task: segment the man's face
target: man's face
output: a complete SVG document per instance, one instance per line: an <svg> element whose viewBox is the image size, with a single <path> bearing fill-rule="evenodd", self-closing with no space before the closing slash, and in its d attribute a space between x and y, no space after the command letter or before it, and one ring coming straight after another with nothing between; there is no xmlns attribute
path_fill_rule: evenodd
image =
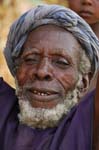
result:
<svg viewBox="0 0 99 150"><path fill-rule="evenodd" d="M84 19L88 22L87 23L91 25L98 22L99 24L99 0L68 0L69 6L69 7L77 13Z"/></svg>
<svg viewBox="0 0 99 150"><path fill-rule="evenodd" d="M78 79L79 74L78 71L78 67L80 55L80 46L74 37L67 31L59 27L51 25L46 25L38 28L31 32L28 37L23 47L23 52L20 58L20 64L18 70L17 68L17 73L16 77L18 86L17 93L20 100L20 96L23 102L28 101L28 102L31 107L32 108L42 110L52 110L59 105L63 104L65 99L69 92L74 90L75 89ZM51 113L51 117L52 119L52 115Z"/></svg>

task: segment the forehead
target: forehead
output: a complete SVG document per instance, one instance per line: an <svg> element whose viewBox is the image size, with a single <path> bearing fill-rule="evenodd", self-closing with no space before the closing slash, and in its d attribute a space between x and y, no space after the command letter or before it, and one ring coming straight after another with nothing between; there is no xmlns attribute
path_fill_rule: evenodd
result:
<svg viewBox="0 0 99 150"><path fill-rule="evenodd" d="M61 53L66 52L66 51L70 53L74 53L76 51L80 51L78 50L82 47L80 45L73 35L69 32L63 28L53 25L45 25L41 26L37 28L31 32L30 33L23 47L23 53L28 50L31 50L35 48L40 51L44 51L42 50L53 52Z"/></svg>

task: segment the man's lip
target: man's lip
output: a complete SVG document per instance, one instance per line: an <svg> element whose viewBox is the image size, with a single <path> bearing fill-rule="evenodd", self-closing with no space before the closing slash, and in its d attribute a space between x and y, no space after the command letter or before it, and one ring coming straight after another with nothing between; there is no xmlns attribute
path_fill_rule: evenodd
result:
<svg viewBox="0 0 99 150"><path fill-rule="evenodd" d="M42 101L47 101L55 99L57 99L55 98L59 95L58 92L57 92L53 90L37 89L29 89L29 92L32 94L33 100L41 101L44 102Z"/></svg>
<svg viewBox="0 0 99 150"><path fill-rule="evenodd" d="M92 12L88 11L80 11L80 13L79 13L81 17L86 18L86 17L90 17L92 14Z"/></svg>
<svg viewBox="0 0 99 150"><path fill-rule="evenodd" d="M49 95L50 94L56 94L58 92L55 90L50 89L42 87L40 88L30 88L29 90L34 93L36 94L39 93L45 93Z"/></svg>

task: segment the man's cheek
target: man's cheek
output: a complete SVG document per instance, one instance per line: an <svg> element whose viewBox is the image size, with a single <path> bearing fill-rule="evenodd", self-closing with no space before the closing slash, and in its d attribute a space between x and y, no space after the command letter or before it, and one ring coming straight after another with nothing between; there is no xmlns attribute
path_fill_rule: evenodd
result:
<svg viewBox="0 0 99 150"><path fill-rule="evenodd" d="M18 70L16 77L16 78L18 82L19 86L23 86L27 80L28 78L28 72L26 70L22 71L23 70Z"/></svg>
<svg viewBox="0 0 99 150"><path fill-rule="evenodd" d="M76 76L73 76L73 73L72 75L68 74L65 74L67 75L60 78L59 79L59 80L63 86L66 92L67 91L72 90L74 87L75 89L75 86L77 82Z"/></svg>
<svg viewBox="0 0 99 150"><path fill-rule="evenodd" d="M63 81L63 85L65 89L66 90L68 90L66 91L74 89L74 88L76 84L76 82L74 78L73 77L69 77L66 79L67 78L63 79L64 83Z"/></svg>

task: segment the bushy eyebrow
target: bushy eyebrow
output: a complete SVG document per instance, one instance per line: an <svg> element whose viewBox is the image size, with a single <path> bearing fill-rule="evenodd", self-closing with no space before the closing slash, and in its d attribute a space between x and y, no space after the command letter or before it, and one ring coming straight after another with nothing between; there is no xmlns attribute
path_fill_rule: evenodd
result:
<svg viewBox="0 0 99 150"><path fill-rule="evenodd" d="M31 55L33 53L40 53L40 51L36 48L27 48L23 50L22 58L26 56Z"/></svg>
<svg viewBox="0 0 99 150"><path fill-rule="evenodd" d="M61 48L54 48L54 49L49 51L49 55L54 55L63 57L71 61L71 56L69 56L66 52L67 50L68 52L68 50ZM24 48L23 53L21 58L26 57L29 55L35 54L34 53L39 55L43 53L42 52L41 50L34 47L30 48L32 47L29 48L29 47L25 49Z"/></svg>

